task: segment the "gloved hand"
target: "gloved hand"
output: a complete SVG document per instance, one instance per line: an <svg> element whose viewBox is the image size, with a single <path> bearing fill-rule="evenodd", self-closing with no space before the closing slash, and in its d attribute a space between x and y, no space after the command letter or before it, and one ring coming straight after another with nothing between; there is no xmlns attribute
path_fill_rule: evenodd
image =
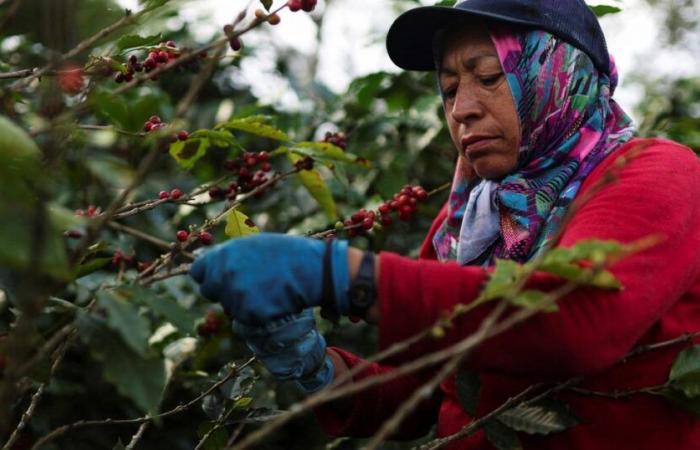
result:
<svg viewBox="0 0 700 450"><path fill-rule="evenodd" d="M191 267L190 274L200 285L200 292L205 297L221 303L224 309L234 320L249 325L265 325L271 320L298 313L307 308L328 304L340 314L346 314L348 309L347 293L349 282L346 241L333 240L329 244L322 240L271 233L262 233L254 236L230 240L213 248L197 258ZM330 298L323 298L324 274L333 292ZM328 260L325 269L330 272L324 273L324 259L327 244L331 246Z"/></svg>
<svg viewBox="0 0 700 450"><path fill-rule="evenodd" d="M331 383L334 376L334 366L325 353L326 345L324 338L318 333L312 309L306 309L300 313L273 320L262 326L251 326L234 322L234 328L244 337L246 344L273 376L280 380L291 380L296 381L299 387L308 393L317 391Z"/></svg>

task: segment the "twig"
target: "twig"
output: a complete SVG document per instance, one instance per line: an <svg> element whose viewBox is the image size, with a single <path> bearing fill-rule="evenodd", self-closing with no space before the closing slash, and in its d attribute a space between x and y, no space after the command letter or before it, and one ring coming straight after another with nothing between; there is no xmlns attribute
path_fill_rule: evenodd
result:
<svg viewBox="0 0 700 450"><path fill-rule="evenodd" d="M178 246L174 243L165 241L134 228L112 221L107 224L112 229L126 233L145 241L157 246L165 250L172 250ZM180 250L178 253L194 261L195 258L193 254L184 250Z"/></svg>
<svg viewBox="0 0 700 450"><path fill-rule="evenodd" d="M456 370L465 355L463 352L454 356L427 382L413 393L407 400L402 403L398 409L382 426L365 447L364 450L376 450L386 439L391 434L399 427L402 422L418 405L423 400L429 398L441 382ZM481 324L479 328L473 335L476 339L485 340L488 333L495 325L497 320L503 313L507 306L507 302L501 302Z"/></svg>
<svg viewBox="0 0 700 450"><path fill-rule="evenodd" d="M168 411L155 416L147 416L134 419L112 420L114 419L96 420L83 420L59 427L53 430L41 438L32 446L31 450L37 450L43 445L63 435L68 432L76 429L94 426L119 425L129 425L140 424L151 421L156 418L165 418L183 412L200 401L205 397L231 379L241 370L254 362L256 358L252 357L239 367L233 367L226 376L214 384L204 392L195 398Z"/></svg>
<svg viewBox="0 0 700 450"><path fill-rule="evenodd" d="M183 264L175 268L164 273L159 273L149 277L141 280L139 284L145 285L149 285L155 282L160 281L171 278L177 276L188 274L190 269L190 264Z"/></svg>
<svg viewBox="0 0 700 450"><path fill-rule="evenodd" d="M143 436L146 430L149 426L151 422L147 421L142 423L135 434L133 435L131 440L127 446L126 445L126 450L133 450L136 446Z"/></svg>
<svg viewBox="0 0 700 450"><path fill-rule="evenodd" d="M6 72L0 73L0 79L7 79L24 78L29 76L33 74L36 69L32 68L33 69L24 69L16 71Z"/></svg>
<svg viewBox="0 0 700 450"><path fill-rule="evenodd" d="M686 333L676 338L669 340L652 344L643 345L636 348L622 359L621 362L626 362L627 358L628 359L647 352L664 348L672 346L683 343L693 342L696 338L700 337L700 332L695 332L693 333Z"/></svg>

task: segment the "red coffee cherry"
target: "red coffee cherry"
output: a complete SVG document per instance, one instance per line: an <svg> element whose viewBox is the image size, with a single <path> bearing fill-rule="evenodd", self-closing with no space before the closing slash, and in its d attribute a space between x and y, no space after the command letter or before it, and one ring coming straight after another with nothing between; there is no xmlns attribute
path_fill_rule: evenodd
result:
<svg viewBox="0 0 700 450"><path fill-rule="evenodd" d="M198 234L198 238L201 243L205 245L209 245L213 243L213 236L210 232L206 231L202 231Z"/></svg>
<svg viewBox="0 0 700 450"><path fill-rule="evenodd" d="M302 0L288 0L287 5L289 7L290 11L294 12L299 11L302 7Z"/></svg>
<svg viewBox="0 0 700 450"><path fill-rule="evenodd" d="M180 230L176 233L176 237L178 241L183 242L187 241L187 240L189 236L189 232L185 230Z"/></svg>
<svg viewBox="0 0 700 450"><path fill-rule="evenodd" d="M181 130L177 135L177 139L181 141L185 141L188 139L189 135L189 133L185 130Z"/></svg>
<svg viewBox="0 0 700 450"><path fill-rule="evenodd" d="M170 191L170 198L173 200L178 200L183 194L183 192L179 189L176 188Z"/></svg>
<svg viewBox="0 0 700 450"><path fill-rule="evenodd" d="M164 191L164 190L159 192L159 199L163 200L168 199L170 198L170 194L168 191Z"/></svg>

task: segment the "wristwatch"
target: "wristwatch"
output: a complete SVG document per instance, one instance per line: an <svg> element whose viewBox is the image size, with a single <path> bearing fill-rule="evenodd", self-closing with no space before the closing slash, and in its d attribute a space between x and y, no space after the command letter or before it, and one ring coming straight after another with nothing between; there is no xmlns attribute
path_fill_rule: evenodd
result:
<svg viewBox="0 0 700 450"><path fill-rule="evenodd" d="M348 295L349 306L348 315L362 318L366 318L367 311L374 303L376 299L375 274L374 262L375 256L371 251L366 251L363 256L357 274L350 284Z"/></svg>

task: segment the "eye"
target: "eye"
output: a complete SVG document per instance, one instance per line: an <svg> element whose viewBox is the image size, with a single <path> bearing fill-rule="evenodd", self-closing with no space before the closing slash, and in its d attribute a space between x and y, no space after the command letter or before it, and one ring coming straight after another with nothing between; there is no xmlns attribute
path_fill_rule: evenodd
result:
<svg viewBox="0 0 700 450"><path fill-rule="evenodd" d="M488 87L496 85L502 78L503 74L499 72L499 74L484 76L480 78L480 80L481 84Z"/></svg>
<svg viewBox="0 0 700 450"><path fill-rule="evenodd" d="M442 90L441 94L444 99L452 99L455 97L457 89L453 87L449 87L446 89Z"/></svg>

